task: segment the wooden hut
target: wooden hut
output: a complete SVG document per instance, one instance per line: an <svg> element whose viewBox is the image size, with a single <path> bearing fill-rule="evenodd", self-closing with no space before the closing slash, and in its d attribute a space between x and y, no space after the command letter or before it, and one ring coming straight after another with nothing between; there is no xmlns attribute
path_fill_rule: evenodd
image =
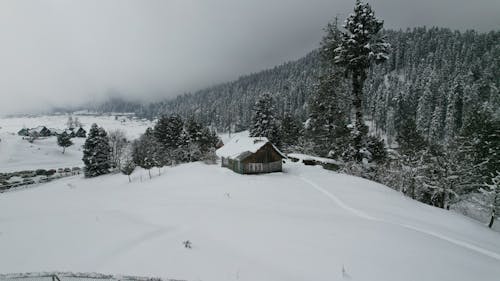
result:
<svg viewBox="0 0 500 281"><path fill-rule="evenodd" d="M18 130L18 135L23 136L28 136L29 134L29 130L26 128L22 128L19 132Z"/></svg>
<svg viewBox="0 0 500 281"><path fill-rule="evenodd" d="M44 126L39 126L35 128L29 130L29 135L34 135L40 137L46 137L50 136L50 131Z"/></svg>
<svg viewBox="0 0 500 281"><path fill-rule="evenodd" d="M79 127L77 130L76 127L73 131L75 132L75 136L81 138L85 138L87 133L82 127Z"/></svg>
<svg viewBox="0 0 500 281"><path fill-rule="evenodd" d="M282 172L282 162L285 157L266 137L235 137L221 148L217 150L217 154L222 160L222 166L241 174L253 174L279 172Z"/></svg>

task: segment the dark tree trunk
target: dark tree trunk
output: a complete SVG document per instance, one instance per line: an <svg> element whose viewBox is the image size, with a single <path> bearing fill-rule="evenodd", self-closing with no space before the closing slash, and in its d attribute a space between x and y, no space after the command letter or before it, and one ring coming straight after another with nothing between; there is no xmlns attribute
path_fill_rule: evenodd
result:
<svg viewBox="0 0 500 281"><path fill-rule="evenodd" d="M151 169L148 169L148 171L150 179L152 179L151 173Z"/></svg>
<svg viewBox="0 0 500 281"><path fill-rule="evenodd" d="M128 175L129 183L131 183L131 180L130 175Z"/></svg>
<svg viewBox="0 0 500 281"><path fill-rule="evenodd" d="M493 211L491 217L488 227L491 228L492 228L495 220L495 211Z"/></svg>
<svg viewBox="0 0 500 281"><path fill-rule="evenodd" d="M356 151L355 159L358 161L362 161L362 155L359 153L363 145L364 136L366 133L365 124L364 124L362 108L363 85L366 78L366 74L364 70L359 71L354 71L352 74L352 88L353 98L353 105L355 113L354 125L355 129L355 134L353 140L353 146L355 147Z"/></svg>

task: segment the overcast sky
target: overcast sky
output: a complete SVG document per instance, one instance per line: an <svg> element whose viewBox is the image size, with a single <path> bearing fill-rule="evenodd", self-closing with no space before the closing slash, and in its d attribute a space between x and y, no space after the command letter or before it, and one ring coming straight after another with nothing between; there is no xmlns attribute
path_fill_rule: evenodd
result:
<svg viewBox="0 0 500 281"><path fill-rule="evenodd" d="M317 47L325 24L337 14L344 18L352 9L354 0L113 0L23 0L0 0L0 114L40 109L55 105L77 104L102 98L111 92L119 92L126 96L145 100L160 97L169 97L228 80L298 58ZM449 27L462 30L473 28L481 31L500 30L500 0L372 0L372 4L378 17L384 20L386 28L404 28L420 25Z"/></svg>

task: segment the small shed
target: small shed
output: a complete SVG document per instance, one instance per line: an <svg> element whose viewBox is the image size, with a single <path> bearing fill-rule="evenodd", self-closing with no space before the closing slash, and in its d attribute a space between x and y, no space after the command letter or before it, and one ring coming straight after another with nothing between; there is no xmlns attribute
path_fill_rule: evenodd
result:
<svg viewBox="0 0 500 281"><path fill-rule="evenodd" d="M222 166L241 174L254 174L278 172L282 172L282 161L285 157L266 137L235 137L215 152L222 160Z"/></svg>
<svg viewBox="0 0 500 281"><path fill-rule="evenodd" d="M75 137L75 133L73 129L65 129L63 133L67 134L70 138L74 138Z"/></svg>
<svg viewBox="0 0 500 281"><path fill-rule="evenodd" d="M50 131L50 135L52 136L56 136L61 134L65 131L63 130L54 128L50 128L49 131Z"/></svg>
<svg viewBox="0 0 500 281"><path fill-rule="evenodd" d="M35 135L41 137L46 137L50 136L50 131L44 126L39 126L35 128L29 130L29 134L31 135Z"/></svg>
<svg viewBox="0 0 500 281"><path fill-rule="evenodd" d="M73 130L75 134L75 136L81 138L85 138L87 133L82 127L77 128L76 130L76 128Z"/></svg>
<svg viewBox="0 0 500 281"><path fill-rule="evenodd" d="M29 134L29 130L26 128L22 128L22 129L18 131L18 135L23 136L28 136Z"/></svg>

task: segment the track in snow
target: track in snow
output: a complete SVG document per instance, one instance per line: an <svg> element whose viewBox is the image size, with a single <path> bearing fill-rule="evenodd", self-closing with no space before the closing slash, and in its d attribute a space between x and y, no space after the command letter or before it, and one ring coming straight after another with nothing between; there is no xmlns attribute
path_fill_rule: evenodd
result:
<svg viewBox="0 0 500 281"><path fill-rule="evenodd" d="M312 187L316 190L332 200L336 205L360 218L372 221L380 222L394 225L415 231L424 234L437 238L468 249L500 261L500 254L491 251L471 244L467 242L452 238L442 234L427 230L419 228L414 226L392 222L371 216L362 211L350 206L343 201L335 195L320 186L312 181L302 176L297 177Z"/></svg>

